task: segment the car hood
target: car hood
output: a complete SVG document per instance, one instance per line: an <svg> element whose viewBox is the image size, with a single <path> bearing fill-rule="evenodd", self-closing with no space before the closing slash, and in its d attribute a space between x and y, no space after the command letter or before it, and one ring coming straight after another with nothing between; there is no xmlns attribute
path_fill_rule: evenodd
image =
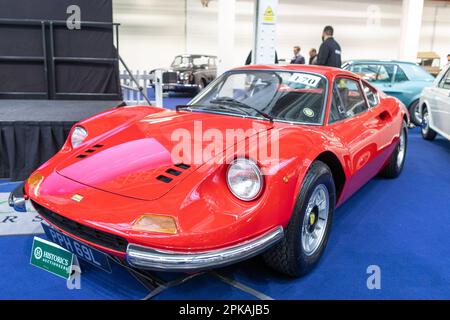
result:
<svg viewBox="0 0 450 320"><path fill-rule="evenodd" d="M61 175L74 181L105 191L142 200L156 200L168 192L210 159L206 155L201 156L183 166L173 160L172 151L182 145L201 145L203 151L207 145L211 145L211 141L203 138L203 134L209 129L218 130L225 135L226 129L241 129L246 130L256 127L254 134L268 130L272 127L267 121L257 121L236 117L190 112L163 112L146 116L124 127L120 127L112 130L100 140L96 140L73 152L56 167L56 171ZM239 139L234 142L238 143Z"/></svg>

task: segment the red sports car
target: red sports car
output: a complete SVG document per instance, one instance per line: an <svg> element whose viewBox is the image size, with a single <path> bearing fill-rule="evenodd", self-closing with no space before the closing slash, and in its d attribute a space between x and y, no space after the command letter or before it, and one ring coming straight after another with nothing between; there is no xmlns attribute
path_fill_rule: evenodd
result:
<svg viewBox="0 0 450 320"><path fill-rule="evenodd" d="M122 107L107 111L76 124L63 148L50 160L35 171L25 184L24 192L40 215L55 229L90 246L123 259L130 265L138 268L171 271L193 271L224 266L262 253L265 260L271 267L291 276L299 276L308 272L317 262L325 249L330 232L334 210L374 176L397 177L403 169L407 144L408 112L401 102L384 94L353 73L335 68L311 66L270 66L260 65L234 69L220 76L186 106L180 106L174 111L150 107Z"/></svg>

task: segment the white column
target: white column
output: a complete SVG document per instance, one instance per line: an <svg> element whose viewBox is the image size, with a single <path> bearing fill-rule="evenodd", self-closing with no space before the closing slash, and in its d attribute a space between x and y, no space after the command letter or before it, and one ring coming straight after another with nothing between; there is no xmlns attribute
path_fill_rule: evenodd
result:
<svg viewBox="0 0 450 320"><path fill-rule="evenodd" d="M233 58L235 53L234 51L235 33L235 14L236 0L218 0L218 47L219 51L218 74L219 75L233 67L234 67L234 62Z"/></svg>
<svg viewBox="0 0 450 320"><path fill-rule="evenodd" d="M255 36L254 37L252 63L255 64L274 64L276 48L276 27L278 15L277 16L278 8L278 0L255 0L254 32Z"/></svg>
<svg viewBox="0 0 450 320"><path fill-rule="evenodd" d="M424 0L403 0L402 9L402 23L401 27L400 40L399 59L404 60L416 62L417 58L417 53L419 49L420 34L422 22L422 17L424 4Z"/></svg>

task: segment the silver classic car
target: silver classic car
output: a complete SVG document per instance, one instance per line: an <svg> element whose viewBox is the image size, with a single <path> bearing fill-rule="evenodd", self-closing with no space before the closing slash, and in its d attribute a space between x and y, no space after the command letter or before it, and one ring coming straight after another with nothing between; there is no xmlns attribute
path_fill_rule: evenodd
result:
<svg viewBox="0 0 450 320"><path fill-rule="evenodd" d="M425 88L422 93L419 104L420 112L422 115L422 136L427 140L433 140L438 133L450 141L450 64L448 64L436 78L432 87Z"/></svg>

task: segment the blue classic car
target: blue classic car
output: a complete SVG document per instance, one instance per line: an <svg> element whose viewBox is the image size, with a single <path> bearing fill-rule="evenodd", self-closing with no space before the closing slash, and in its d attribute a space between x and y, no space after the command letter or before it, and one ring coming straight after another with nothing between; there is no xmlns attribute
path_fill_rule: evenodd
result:
<svg viewBox="0 0 450 320"><path fill-rule="evenodd" d="M418 126L421 122L421 117L418 106L421 93L424 88L432 86L434 77L427 72L421 67L414 63L402 61L365 60L352 60L344 63L342 68L353 72L360 75L361 77L370 82L387 94L398 98L409 110L412 122Z"/></svg>

